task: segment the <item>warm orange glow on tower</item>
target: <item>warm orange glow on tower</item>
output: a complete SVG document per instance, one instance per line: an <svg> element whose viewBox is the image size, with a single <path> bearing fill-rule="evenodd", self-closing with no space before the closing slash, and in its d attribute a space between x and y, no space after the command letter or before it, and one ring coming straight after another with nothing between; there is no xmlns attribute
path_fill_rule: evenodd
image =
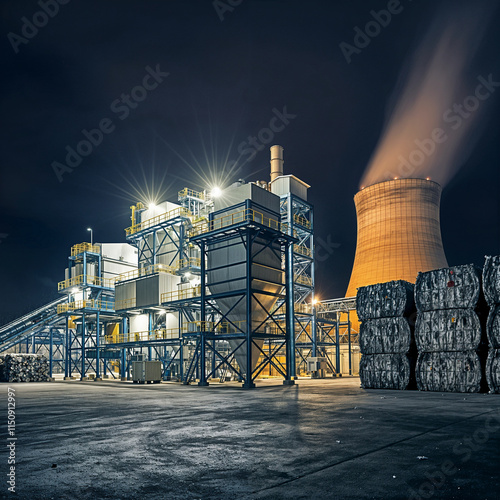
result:
<svg viewBox="0 0 500 500"><path fill-rule="evenodd" d="M418 273L448 266L442 244L439 213L441 190L440 185L430 180L418 179L398 179L379 183L366 187L357 193L354 198L357 215L357 246L354 264L346 296L355 296L358 287L394 280L405 280L414 283Z"/></svg>

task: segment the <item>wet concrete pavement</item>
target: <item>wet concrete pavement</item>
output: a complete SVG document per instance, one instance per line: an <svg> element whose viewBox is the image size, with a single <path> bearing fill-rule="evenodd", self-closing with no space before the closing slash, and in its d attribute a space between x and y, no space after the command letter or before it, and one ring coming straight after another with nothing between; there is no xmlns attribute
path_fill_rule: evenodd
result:
<svg viewBox="0 0 500 500"><path fill-rule="evenodd" d="M233 384L214 384L207 388L164 383L157 385L137 385L121 382L62 382L9 385L16 389L16 497L33 499L218 499L388 499L417 498L500 499L500 395L424 393L360 389L358 377L333 380L299 380L296 386L283 387L280 381L259 381L255 390L246 391ZM1 497L13 497L5 480L0 492ZM2 384L6 412L7 384ZM6 453L1 470L8 472Z"/></svg>

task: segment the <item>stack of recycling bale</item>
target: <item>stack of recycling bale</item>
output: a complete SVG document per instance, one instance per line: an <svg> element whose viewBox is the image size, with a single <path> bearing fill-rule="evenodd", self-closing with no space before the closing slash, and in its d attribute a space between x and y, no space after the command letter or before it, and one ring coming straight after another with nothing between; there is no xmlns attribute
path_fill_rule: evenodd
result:
<svg viewBox="0 0 500 500"><path fill-rule="evenodd" d="M484 294L487 302L490 307L490 310L487 322L487 334L490 344L490 348L486 365L486 376L490 392L496 393L500 393L500 256L486 257L483 272L483 284Z"/></svg>
<svg viewBox="0 0 500 500"><path fill-rule="evenodd" d="M49 362L44 356L37 354L8 354L4 355L0 355L0 381L5 382L31 382L50 381L49 372Z"/></svg>
<svg viewBox="0 0 500 500"><path fill-rule="evenodd" d="M474 265L464 265L419 273L415 288L415 300L418 312L415 330L415 338L419 354L417 363L416 376L418 389L428 391L479 392L484 386L483 370L487 349L487 342L479 315L484 307L481 289L481 273Z"/></svg>
<svg viewBox="0 0 500 500"><path fill-rule="evenodd" d="M403 390L414 386L414 369L416 357L413 334L413 327L410 323L410 319L414 311L414 286L410 283L400 280L358 288L356 302L357 313L361 322L360 329L360 350L363 355L361 359L359 371L362 387L366 388L389 389L396 389Z"/></svg>

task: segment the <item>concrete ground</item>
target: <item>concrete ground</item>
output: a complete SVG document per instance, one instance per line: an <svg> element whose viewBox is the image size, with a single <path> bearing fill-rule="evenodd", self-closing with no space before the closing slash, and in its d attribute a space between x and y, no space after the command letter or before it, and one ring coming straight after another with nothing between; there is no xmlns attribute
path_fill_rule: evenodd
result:
<svg viewBox="0 0 500 500"><path fill-rule="evenodd" d="M41 499L217 499L391 499L416 498L500 499L500 395L423 393L360 389L358 377L332 380L299 380L297 386L285 387L278 381L260 381L256 390L246 391L234 384L214 384L207 388L164 383L157 385L138 385L122 382L67 382L10 384L16 391L16 492L18 498ZM5 479L0 489L1 498L11 497ZM8 384L2 384L5 413ZM7 459L5 455L1 469L6 477Z"/></svg>

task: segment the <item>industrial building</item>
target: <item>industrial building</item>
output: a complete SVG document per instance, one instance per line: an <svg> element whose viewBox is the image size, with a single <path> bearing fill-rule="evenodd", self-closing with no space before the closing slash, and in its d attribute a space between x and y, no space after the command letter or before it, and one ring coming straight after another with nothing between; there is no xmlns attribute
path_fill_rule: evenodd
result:
<svg viewBox="0 0 500 500"><path fill-rule="evenodd" d="M178 192L178 200L146 205L140 202L131 207L131 225L125 229L126 243L80 243L72 247L62 281L57 285L60 298L0 328L2 351L15 347L24 352L45 353L49 359L50 374L63 373L65 379L100 380L104 377L124 380L145 381L137 375L141 363L159 367L154 378L206 385L213 381L239 380L245 388L255 387L255 378L280 377L289 385L300 375L322 378L327 373L337 376L357 374L359 363L358 338L350 317L355 307L354 298L315 301L314 210L308 199L309 184L284 171L283 147L271 146L270 181L236 182L227 188L198 191L186 188Z"/></svg>

